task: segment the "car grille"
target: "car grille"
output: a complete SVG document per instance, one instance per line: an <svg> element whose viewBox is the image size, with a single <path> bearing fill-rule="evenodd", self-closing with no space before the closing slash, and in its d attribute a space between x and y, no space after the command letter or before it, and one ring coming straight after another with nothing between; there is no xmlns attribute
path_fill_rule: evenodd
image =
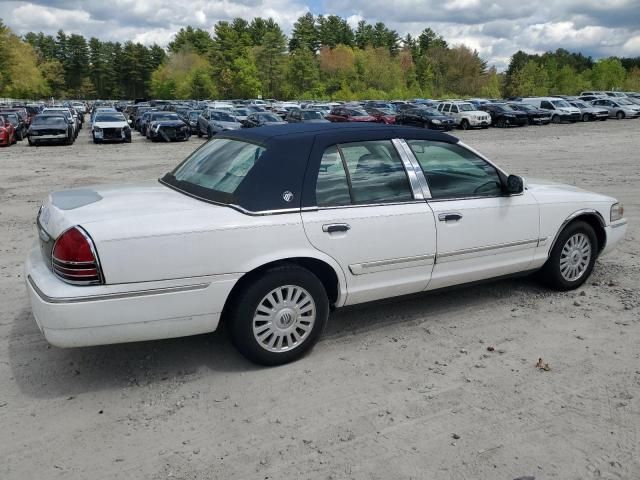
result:
<svg viewBox="0 0 640 480"><path fill-rule="evenodd" d="M160 127L159 131L158 133L167 138L171 140L179 139L183 139L187 137L188 130L186 127L184 131L174 127Z"/></svg>
<svg viewBox="0 0 640 480"><path fill-rule="evenodd" d="M37 130L32 133L35 135L57 135L66 134L66 131L61 129L44 129L40 130Z"/></svg>
<svg viewBox="0 0 640 480"><path fill-rule="evenodd" d="M104 129L103 130L103 138L108 140L109 139L121 139L122 137L122 129L120 128L106 128Z"/></svg>

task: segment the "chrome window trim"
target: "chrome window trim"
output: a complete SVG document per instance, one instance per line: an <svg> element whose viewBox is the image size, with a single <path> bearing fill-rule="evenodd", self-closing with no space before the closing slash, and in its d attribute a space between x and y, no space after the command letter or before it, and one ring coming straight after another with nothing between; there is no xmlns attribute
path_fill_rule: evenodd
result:
<svg viewBox="0 0 640 480"><path fill-rule="evenodd" d="M418 161L410 147L407 143L405 139L393 139L394 144L398 150L403 152L418 180L419 185L422 191L423 198L429 201L432 197L429 186L423 171Z"/></svg>
<svg viewBox="0 0 640 480"><path fill-rule="evenodd" d="M301 210L303 211L314 211L331 210L349 208L373 207L388 206L402 205L417 204L425 204L424 200L409 200L411 201L395 202L378 203L366 204L355 204L335 206L313 207L308 207Z"/></svg>
<svg viewBox="0 0 640 480"><path fill-rule="evenodd" d="M349 269L353 275L359 275L406 268L419 267L431 265L435 264L435 254L427 254L425 255L421 255L409 257L404 257L392 259L367 262L349 265Z"/></svg>
<svg viewBox="0 0 640 480"><path fill-rule="evenodd" d="M402 139L394 138L391 141L401 160L408 178L413 194L415 200L422 200L426 199L424 189L420 183L417 173L409 155L404 147Z"/></svg>
<svg viewBox="0 0 640 480"><path fill-rule="evenodd" d="M54 304L61 304L80 303L98 301L121 299L181 292L201 290L207 288L211 282L189 285L158 288L127 292L102 294L98 295L93 295L81 297L51 297L43 293L29 274L28 279L29 283L36 293L44 302Z"/></svg>

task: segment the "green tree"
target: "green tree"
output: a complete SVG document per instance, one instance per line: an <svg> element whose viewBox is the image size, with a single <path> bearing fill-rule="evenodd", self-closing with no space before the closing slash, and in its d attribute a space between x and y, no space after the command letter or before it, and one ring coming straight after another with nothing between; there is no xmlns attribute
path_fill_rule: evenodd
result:
<svg viewBox="0 0 640 480"><path fill-rule="evenodd" d="M317 61L314 54L307 48L299 48L291 53L289 63L289 69L287 73L287 78L290 91L290 96L295 97L299 97L312 92L316 92L319 87L319 69Z"/></svg>
<svg viewBox="0 0 640 480"><path fill-rule="evenodd" d="M606 90L621 89L625 82L626 72L620 60L614 57L601 59L596 62L591 73L593 88L600 90Z"/></svg>
<svg viewBox="0 0 640 480"><path fill-rule="evenodd" d="M186 28L181 28L176 34L174 38L168 45L168 51L172 53L176 53L180 51L189 50L193 51L201 55L207 55L213 46L213 40L207 31L199 28L195 29L188 25Z"/></svg>
<svg viewBox="0 0 640 480"><path fill-rule="evenodd" d="M286 36L280 31L267 31L264 35L261 46L255 47L255 57L261 83L261 90L263 95L268 98L279 98L283 93L282 86L286 73L285 69L286 63Z"/></svg>
<svg viewBox="0 0 640 480"><path fill-rule="evenodd" d="M299 49L304 48L308 49L314 53L319 49L320 44L319 35L314 16L310 13L307 13L295 22L289 44L289 50L292 52Z"/></svg>

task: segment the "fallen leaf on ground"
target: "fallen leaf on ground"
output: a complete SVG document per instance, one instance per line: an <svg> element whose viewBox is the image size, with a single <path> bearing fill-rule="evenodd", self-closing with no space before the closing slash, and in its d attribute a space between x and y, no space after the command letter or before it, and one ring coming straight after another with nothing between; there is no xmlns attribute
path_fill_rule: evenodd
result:
<svg viewBox="0 0 640 480"><path fill-rule="evenodd" d="M544 363L542 358L539 358L539 359L536 365L536 368L546 371L550 371L551 370L549 365L548 363Z"/></svg>

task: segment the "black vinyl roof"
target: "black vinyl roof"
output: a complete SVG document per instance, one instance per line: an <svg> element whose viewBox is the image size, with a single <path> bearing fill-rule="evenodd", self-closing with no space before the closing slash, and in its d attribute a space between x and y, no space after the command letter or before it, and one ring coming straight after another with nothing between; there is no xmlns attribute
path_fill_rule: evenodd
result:
<svg viewBox="0 0 640 480"><path fill-rule="evenodd" d="M312 141L316 138L331 142L348 142L350 136L358 137L350 141L363 141L396 138L422 139L452 143L457 143L458 139L451 135L432 130L396 125L387 125L379 123L365 122L342 122L338 123L302 123L241 129L225 132L216 136L247 141L254 143L266 143L277 142L282 137L290 139L294 136L297 141Z"/></svg>

